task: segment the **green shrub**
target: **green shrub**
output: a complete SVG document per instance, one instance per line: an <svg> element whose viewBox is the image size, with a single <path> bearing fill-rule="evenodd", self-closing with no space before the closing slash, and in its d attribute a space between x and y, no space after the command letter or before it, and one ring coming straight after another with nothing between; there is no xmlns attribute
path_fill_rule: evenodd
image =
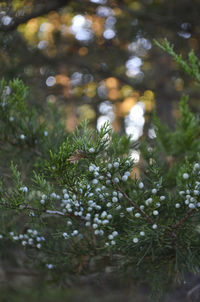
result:
<svg viewBox="0 0 200 302"><path fill-rule="evenodd" d="M180 102L180 117L173 132L162 125L158 118L154 117L156 136L150 143L143 139L140 144L141 160L141 179L130 176L134 165L131 154L134 144L126 135L118 136L107 123L98 131L91 129L86 122L82 123L73 134L66 134L59 113L50 105L47 111L38 113L36 108L31 108L26 102L28 90L20 80L16 79L8 83L2 79L0 86L0 143L1 168L2 179L0 195L1 245L5 249L9 246L23 246L29 256L31 265L51 271L54 279L63 278L71 274L87 274L95 271L102 272L109 269L120 274L128 274L129 278L152 284L152 288L163 289L176 280L183 280L186 272L198 273L200 260L200 228L199 224L200 214L200 173L199 154L200 150L199 119L189 110L187 97L183 96ZM175 57L182 67L197 80L199 62L192 52L190 56L190 70L179 56ZM165 41L163 48L173 55L171 46Z"/></svg>

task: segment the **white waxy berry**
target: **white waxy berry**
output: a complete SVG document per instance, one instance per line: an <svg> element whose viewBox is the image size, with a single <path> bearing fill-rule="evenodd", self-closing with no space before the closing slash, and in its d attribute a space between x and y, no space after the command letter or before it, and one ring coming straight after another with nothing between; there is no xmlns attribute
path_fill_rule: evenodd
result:
<svg viewBox="0 0 200 302"><path fill-rule="evenodd" d="M53 264L46 264L46 267L49 269L53 269Z"/></svg>
<svg viewBox="0 0 200 302"><path fill-rule="evenodd" d="M127 175L123 175L122 177L122 181L124 181L124 182L128 180L128 176Z"/></svg>
<svg viewBox="0 0 200 302"><path fill-rule="evenodd" d="M24 187L20 187L20 189L19 190L25 193L29 192L28 191L28 189L25 185Z"/></svg>
<svg viewBox="0 0 200 302"><path fill-rule="evenodd" d="M153 214L155 216L159 215L159 213L156 209L155 211L154 209Z"/></svg>
<svg viewBox="0 0 200 302"><path fill-rule="evenodd" d="M141 181L138 185L139 188L142 189L144 188L144 185Z"/></svg>
<svg viewBox="0 0 200 302"><path fill-rule="evenodd" d="M118 236L118 232L117 231L113 231L112 235L115 237Z"/></svg>
<svg viewBox="0 0 200 302"><path fill-rule="evenodd" d="M131 213L133 211L133 207L129 207L125 209L127 210L126 211L129 213Z"/></svg>
<svg viewBox="0 0 200 302"><path fill-rule="evenodd" d="M195 163L194 166L194 170L196 170L200 169L200 165L197 163Z"/></svg>
<svg viewBox="0 0 200 302"><path fill-rule="evenodd" d="M152 203L152 198L148 198L145 202L145 203L147 206Z"/></svg>
<svg viewBox="0 0 200 302"><path fill-rule="evenodd" d="M165 196L160 196L160 201L164 201L166 198Z"/></svg>
<svg viewBox="0 0 200 302"><path fill-rule="evenodd" d="M21 134L20 137L21 140L24 140L25 139L25 135L23 134Z"/></svg>
<svg viewBox="0 0 200 302"><path fill-rule="evenodd" d="M52 198L56 198L57 196L55 192L54 191L51 195Z"/></svg>
<svg viewBox="0 0 200 302"><path fill-rule="evenodd" d="M133 243L138 243L139 239L136 237L134 238L133 239Z"/></svg>
<svg viewBox="0 0 200 302"><path fill-rule="evenodd" d="M108 169L112 169L112 164L110 163L106 166L108 166Z"/></svg>
<svg viewBox="0 0 200 302"><path fill-rule="evenodd" d="M98 184L98 179L93 179L92 183L94 184Z"/></svg>
<svg viewBox="0 0 200 302"><path fill-rule="evenodd" d="M118 198L117 197L113 197L112 200L114 203L118 202Z"/></svg>
<svg viewBox="0 0 200 302"><path fill-rule="evenodd" d="M118 197L121 198L123 197L123 194L120 192L118 192Z"/></svg>
<svg viewBox="0 0 200 302"><path fill-rule="evenodd" d="M95 170L94 166L92 165L89 166L89 171L92 172Z"/></svg>
<svg viewBox="0 0 200 302"><path fill-rule="evenodd" d="M70 236L65 232L62 234L65 239L66 239Z"/></svg>
<svg viewBox="0 0 200 302"><path fill-rule="evenodd" d="M104 210L101 214L101 218L105 218L107 216L107 212L105 211Z"/></svg>
<svg viewBox="0 0 200 302"><path fill-rule="evenodd" d="M120 167L119 166L119 162L114 162L113 166L116 168Z"/></svg>
<svg viewBox="0 0 200 302"><path fill-rule="evenodd" d="M89 149L89 153L94 153L95 151L95 149L93 147Z"/></svg>
<svg viewBox="0 0 200 302"><path fill-rule="evenodd" d="M138 218L142 215L140 213L136 213L135 216L137 218Z"/></svg>
<svg viewBox="0 0 200 302"><path fill-rule="evenodd" d="M182 177L184 178L182 179L186 179L185 180L189 178L189 174L187 173L183 173Z"/></svg>

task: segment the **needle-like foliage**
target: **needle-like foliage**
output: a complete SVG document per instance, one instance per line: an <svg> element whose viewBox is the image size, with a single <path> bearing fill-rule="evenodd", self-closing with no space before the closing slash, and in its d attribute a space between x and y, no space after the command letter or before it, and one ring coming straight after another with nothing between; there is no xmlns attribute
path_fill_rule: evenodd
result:
<svg viewBox="0 0 200 302"><path fill-rule="evenodd" d="M28 90L21 81L15 80L7 83L3 79L1 83L0 112L0 140L1 172L2 180L0 194L1 247L10 242L18 247L23 246L29 255L35 256L29 260L32 264L51 271L54 277L64 278L71 273L88 274L94 271L106 271L108 267L114 272L120 274L127 274L130 279L151 283L153 288L164 289L176 280L183 280L186 272L199 273L200 257L199 249L200 243L199 225L200 215L200 171L199 154L200 150L199 119L189 109L187 97L183 96L180 102L180 117L173 132L162 125L157 117L154 117L156 136L151 145L143 139L140 146L141 158L141 177L136 178L134 174L134 162L131 157L133 142L124 135L120 136L112 132L110 125L106 124L99 131L90 129L86 121L72 134L65 133L62 123L53 118L54 110L48 111L48 116L38 116L36 108L30 108L26 102ZM181 57L176 55L169 43L165 40L161 47L172 55L185 71L198 80L199 63L193 53L189 53L189 63L182 61ZM20 156L19 149L30 161L27 171L26 163L16 157ZM53 128L48 120L55 121Z"/></svg>

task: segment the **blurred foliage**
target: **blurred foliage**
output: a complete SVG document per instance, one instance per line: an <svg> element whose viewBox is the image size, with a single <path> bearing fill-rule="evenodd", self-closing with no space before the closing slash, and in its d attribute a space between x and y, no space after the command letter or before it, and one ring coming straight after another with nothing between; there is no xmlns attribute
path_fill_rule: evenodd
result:
<svg viewBox="0 0 200 302"><path fill-rule="evenodd" d="M8 84L5 80L1 80L0 117L2 132L0 137L1 141L1 158L8 157L5 166L7 170L10 162L10 171L7 176L2 170L3 179L0 189L1 227L0 241L2 260L1 267L3 275L10 271L11 265L22 274L38 275L46 281L64 286L84 276L87 280L92 276L113 278L116 273L118 281L129 281L129 285L145 283L151 287L153 298L158 300L177 281L183 283L188 273L199 276L199 219L200 171L199 156L200 152L199 117L194 115L187 104L188 98L183 96L179 105L181 115L174 131L163 125L158 118L154 115L155 138L150 141L144 139L138 151L141 153L141 177L136 177L134 161L131 156L133 148L138 148L128 136L114 133L107 122L98 131L89 127L85 120L73 133L65 133L62 122L54 127L38 118L38 111L27 102L27 88L21 80L15 79ZM15 149L20 149L32 164L25 171L26 163L13 156ZM54 108L53 116L58 114ZM17 255L15 249L22 254ZM21 169L16 166L18 161Z"/></svg>

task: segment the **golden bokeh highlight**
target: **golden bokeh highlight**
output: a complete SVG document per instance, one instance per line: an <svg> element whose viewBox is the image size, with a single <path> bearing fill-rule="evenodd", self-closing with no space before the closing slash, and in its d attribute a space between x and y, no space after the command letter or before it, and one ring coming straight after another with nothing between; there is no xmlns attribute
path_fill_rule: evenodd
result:
<svg viewBox="0 0 200 302"><path fill-rule="evenodd" d="M125 98L122 102L117 102L115 105L115 111L116 115L120 117L124 117L129 113L131 109L137 102L138 98L133 96L134 97L129 97Z"/></svg>
<svg viewBox="0 0 200 302"><path fill-rule="evenodd" d="M68 98L70 97L70 81L69 77L68 77L64 74L60 74L55 76L56 84L60 84L62 87L62 92L65 97Z"/></svg>
<svg viewBox="0 0 200 302"><path fill-rule="evenodd" d="M83 104L85 105L81 105L78 109L79 113L79 120L81 121L85 119L92 120L96 117L96 113L94 109L89 105L87 104Z"/></svg>
<svg viewBox="0 0 200 302"><path fill-rule="evenodd" d="M80 49L79 47L78 53L80 56L84 56L88 54L88 48L86 47L81 47Z"/></svg>
<svg viewBox="0 0 200 302"><path fill-rule="evenodd" d="M71 55L78 55L81 57L88 56L84 59L88 59L89 46L86 44L71 44L76 38L72 31L73 19L77 14L70 10L64 9L59 12L53 10L47 15L29 20L26 24L18 26L18 29L23 35L29 44L37 47L44 52L47 57L54 58L58 53L56 37L59 32L61 41L67 39L68 43L63 43L61 51L59 48L60 53L69 56L69 61ZM130 111L133 106L139 101L144 102L146 112L151 112L155 107L154 93L150 90L146 90L142 96L140 97L138 92L130 85L121 83L117 77L111 76L102 80L107 90L107 97L113 104L115 116L113 123L113 127L116 131L120 130L121 121ZM96 102L99 97L97 91L99 83L95 80L88 83L81 83L76 86L70 87L70 79L68 75L68 69L64 70L60 66L59 74L55 75L56 84L54 89L60 90L60 94L69 100L74 97L73 101L78 100L84 96ZM92 104L84 104L77 107L71 102L67 105L67 122L66 126L69 131L74 130L75 125L81 120L85 118L92 120L96 119L96 114ZM101 16L97 16L93 10L91 13L81 14L90 24L94 37L95 41L100 49L104 49L107 41L103 36L105 29L105 24L106 18ZM120 45L120 40L116 37L112 39L113 46L119 45L123 51L127 51L130 43L126 41ZM138 1L125 0L131 9L138 10L142 8L142 4ZM126 72L126 68L124 64L116 64L114 72L117 76ZM124 13L113 0L113 11L115 17L123 15ZM20 9L25 1L14 0L13 3L15 10ZM145 61L143 65L143 70L150 70L151 64ZM100 65L96 62L93 62L93 68L98 70ZM179 82L174 84L177 90L181 87ZM195 43L192 39L189 43ZM75 118L78 112L79 118ZM27 6L24 11L27 11ZM45 42L40 44L40 42Z"/></svg>
<svg viewBox="0 0 200 302"><path fill-rule="evenodd" d="M92 28L96 36L99 37L103 35L104 29L105 19L101 17L96 16L96 15L92 16L90 19L92 22Z"/></svg>
<svg viewBox="0 0 200 302"><path fill-rule="evenodd" d="M96 94L96 92L97 84L95 82L91 82L91 83L86 84L84 90L85 96L86 94L89 98L93 98Z"/></svg>
<svg viewBox="0 0 200 302"><path fill-rule="evenodd" d="M123 97L125 97L123 98L131 96L133 92L133 88L129 85L124 85L124 87L123 85L120 91L120 92L122 96Z"/></svg>
<svg viewBox="0 0 200 302"><path fill-rule="evenodd" d="M110 77L106 79L105 82L107 88L110 89L117 89L119 85L119 81L114 77Z"/></svg>
<svg viewBox="0 0 200 302"><path fill-rule="evenodd" d="M145 107L145 111L147 112L151 112L155 107L155 99L154 92L150 90L146 90L143 95L144 96L141 96L139 100L143 103Z"/></svg>
<svg viewBox="0 0 200 302"><path fill-rule="evenodd" d="M65 105L65 110L67 118L65 122L65 126L67 131L72 132L75 130L78 123L78 121L76 113L76 109L75 105L71 104L66 106Z"/></svg>
<svg viewBox="0 0 200 302"><path fill-rule="evenodd" d="M183 79L179 78L177 78L174 83L174 86L177 91L182 91L184 87L184 83Z"/></svg>
<svg viewBox="0 0 200 302"><path fill-rule="evenodd" d="M108 98L113 101L114 101L120 98L120 91L114 88L112 90L111 88L108 92Z"/></svg>
<svg viewBox="0 0 200 302"><path fill-rule="evenodd" d="M121 94L119 88L119 80L114 77L110 77L106 79L105 78L105 83L106 87L108 90L108 97L111 101L115 101L121 97Z"/></svg>

